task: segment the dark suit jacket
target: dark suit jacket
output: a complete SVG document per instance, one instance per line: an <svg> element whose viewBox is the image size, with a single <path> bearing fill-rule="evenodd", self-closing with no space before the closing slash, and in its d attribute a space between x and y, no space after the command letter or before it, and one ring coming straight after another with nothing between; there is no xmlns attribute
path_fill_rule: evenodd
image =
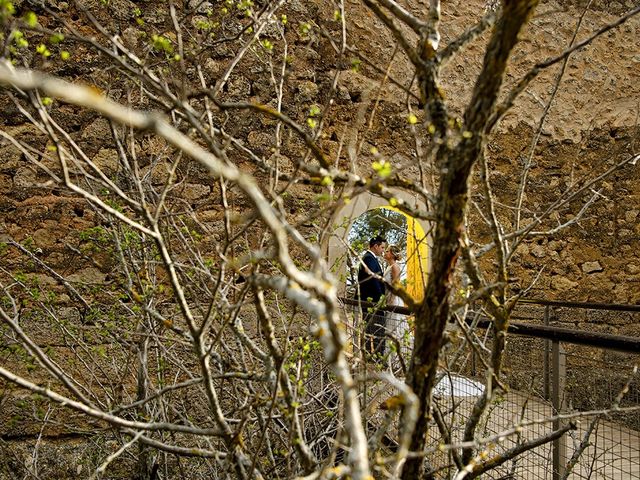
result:
<svg viewBox="0 0 640 480"><path fill-rule="evenodd" d="M371 273L378 275L382 277L383 273L380 263L372 252L367 251L362 258L362 263L359 268L358 275L359 298L364 301L378 302L385 293L385 287L383 281L372 276Z"/></svg>

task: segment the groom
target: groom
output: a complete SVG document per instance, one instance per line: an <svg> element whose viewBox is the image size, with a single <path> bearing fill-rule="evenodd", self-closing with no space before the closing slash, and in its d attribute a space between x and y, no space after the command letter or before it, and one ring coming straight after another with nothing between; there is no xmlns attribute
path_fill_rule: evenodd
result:
<svg viewBox="0 0 640 480"><path fill-rule="evenodd" d="M358 298L363 302L378 303L385 294L385 286L382 278L383 272L378 257L383 255L386 242L384 238L377 236L370 240L368 249L362 257L358 273ZM365 326L365 353L376 359L380 359L384 356L386 324L384 312L374 308L361 305Z"/></svg>

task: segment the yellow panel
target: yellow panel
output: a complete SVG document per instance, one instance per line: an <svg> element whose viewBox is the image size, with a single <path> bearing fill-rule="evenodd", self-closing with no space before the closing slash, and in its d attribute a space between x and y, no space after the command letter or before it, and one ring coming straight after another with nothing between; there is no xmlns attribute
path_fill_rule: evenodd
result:
<svg viewBox="0 0 640 480"><path fill-rule="evenodd" d="M426 235L421 225L412 217L391 206L380 207L402 213L407 218L407 246L406 257L407 291L417 302L423 299L427 273L428 263L428 248Z"/></svg>
<svg viewBox="0 0 640 480"><path fill-rule="evenodd" d="M419 301L423 299L427 273L428 249L426 235L421 225L413 217L407 216L407 291L415 300Z"/></svg>

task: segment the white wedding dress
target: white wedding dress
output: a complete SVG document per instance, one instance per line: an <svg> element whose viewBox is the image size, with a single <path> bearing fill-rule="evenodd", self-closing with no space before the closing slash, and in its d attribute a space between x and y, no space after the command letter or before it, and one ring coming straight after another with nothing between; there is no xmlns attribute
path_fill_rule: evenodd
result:
<svg viewBox="0 0 640 480"><path fill-rule="evenodd" d="M412 348L412 337L406 315L392 312L386 312L386 325L387 333L391 335L399 341L402 352L411 348ZM386 298L386 306L404 306L402 299L389 291L387 291ZM390 284L392 283L392 276L391 267L388 267L385 271L383 277L385 281Z"/></svg>

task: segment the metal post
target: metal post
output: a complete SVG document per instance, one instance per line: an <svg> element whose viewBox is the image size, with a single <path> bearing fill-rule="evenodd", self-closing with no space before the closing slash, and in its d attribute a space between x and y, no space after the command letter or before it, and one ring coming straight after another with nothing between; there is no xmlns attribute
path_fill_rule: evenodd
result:
<svg viewBox="0 0 640 480"><path fill-rule="evenodd" d="M564 411L564 391L566 380L566 355L559 341L552 341L552 348L553 373L552 384L552 400L554 416ZM564 476L567 460L567 451L566 436L564 435L553 442L553 480L560 480ZM561 426L561 421L557 418L553 423L553 429L558 430Z"/></svg>
<svg viewBox="0 0 640 480"><path fill-rule="evenodd" d="M476 352L473 348L471 354L471 376L474 377L475 377L477 373L476 363L477 361L476 356Z"/></svg>
<svg viewBox="0 0 640 480"><path fill-rule="evenodd" d="M550 365L551 343L549 340L545 340L544 343L545 345L544 350L543 369L543 373L544 395L545 400L550 400ZM550 319L550 311L551 307L547 305L544 311L544 325L549 327Z"/></svg>
<svg viewBox="0 0 640 480"><path fill-rule="evenodd" d="M471 349L471 376L475 378L477 374L477 365L478 359L476 358L477 352L476 354L476 349L472 348ZM470 306L470 311L474 317L472 318L476 318L476 313L475 302L473 302ZM473 326L473 323L469 324Z"/></svg>

